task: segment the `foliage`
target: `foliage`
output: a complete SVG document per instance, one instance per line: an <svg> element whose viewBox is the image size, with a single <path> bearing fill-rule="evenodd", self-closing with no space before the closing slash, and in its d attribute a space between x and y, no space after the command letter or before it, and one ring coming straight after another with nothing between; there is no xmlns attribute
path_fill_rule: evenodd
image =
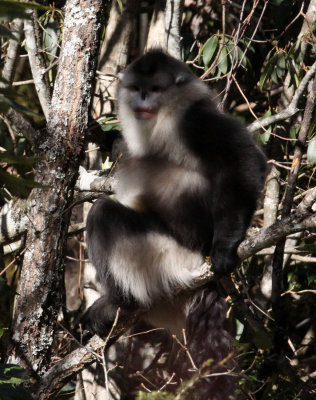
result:
<svg viewBox="0 0 316 400"><path fill-rule="evenodd" d="M17 18L28 19L32 18L30 14L26 12L31 9L47 10L51 8L32 1L28 2L29 1L11 0L0 0L0 5L1 9L0 16L0 20L13 19Z"/></svg>
<svg viewBox="0 0 316 400"><path fill-rule="evenodd" d="M25 381L24 377L25 373L24 369L19 366L15 365L7 364L0 364L0 396L1 400L32 400L32 398L20 385Z"/></svg>
<svg viewBox="0 0 316 400"><path fill-rule="evenodd" d="M3 119L4 123L0 120L0 144L2 153L0 153L0 181L1 185L0 194L0 205L12 196L23 197L27 197L31 189L37 187L44 187L32 179L24 177L29 176L33 167L40 158L27 155L30 149L23 135L13 126L8 130L6 125L8 125L6 119ZM31 17L30 10L47 10L45 14L53 12L51 8L42 5L35 2L29 2L10 0L0 0L0 20L4 21L15 18L29 19ZM7 81L3 78L1 78L2 87L0 87L0 113L6 114L12 108L26 116L38 118L39 115L23 104L23 95L16 90L10 89ZM6 26L0 24L0 38L8 38L16 41L17 39ZM48 48L53 52L55 48Z"/></svg>
<svg viewBox="0 0 316 400"><path fill-rule="evenodd" d="M226 36L215 34L210 37L204 44L201 49L200 54L203 60L204 69L207 70L211 67L210 76L217 78L225 74L236 65L240 63L243 67L248 68L246 67L252 68L249 59L246 55L247 51L254 51L253 46L246 47L250 43L240 39L239 45L235 45L233 36Z"/></svg>

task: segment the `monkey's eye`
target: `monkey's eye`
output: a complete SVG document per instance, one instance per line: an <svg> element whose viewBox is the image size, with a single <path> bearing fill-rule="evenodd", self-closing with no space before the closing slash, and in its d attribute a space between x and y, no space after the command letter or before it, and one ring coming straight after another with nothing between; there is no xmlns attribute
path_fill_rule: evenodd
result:
<svg viewBox="0 0 316 400"><path fill-rule="evenodd" d="M131 85L127 88L132 92L138 92L140 91L140 87L139 87L135 85Z"/></svg>
<svg viewBox="0 0 316 400"><path fill-rule="evenodd" d="M158 93L163 91L163 88L161 86L157 85L153 85L151 89L152 92Z"/></svg>

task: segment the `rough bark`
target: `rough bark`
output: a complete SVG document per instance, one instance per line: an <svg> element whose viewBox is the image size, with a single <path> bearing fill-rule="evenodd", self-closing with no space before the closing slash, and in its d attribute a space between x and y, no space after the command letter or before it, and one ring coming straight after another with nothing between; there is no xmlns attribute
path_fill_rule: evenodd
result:
<svg viewBox="0 0 316 400"><path fill-rule="evenodd" d="M18 287L14 313L13 330L14 349L10 349L9 362L17 363L26 367L33 374L40 375L46 370L50 362L50 354L58 311L63 301L63 255L69 220L69 207L73 198L73 193L83 148L85 131L87 127L89 106L93 90L93 83L102 17L103 0L68 0L66 4L62 48L46 131L37 137L35 152L39 155L45 157L36 167L35 180L44 184L46 188L33 190L28 201L28 213L29 223L24 260Z"/></svg>
<svg viewBox="0 0 316 400"><path fill-rule="evenodd" d="M26 45L30 65L35 86L42 109L46 119L48 121L50 109L50 100L51 102L49 87L45 78L45 66L42 57L41 50L38 43L36 36L34 24L37 13L34 11L32 14L34 19L30 20L26 19L24 23L24 29Z"/></svg>
<svg viewBox="0 0 316 400"><path fill-rule="evenodd" d="M170 55L176 58L181 59L181 50L180 29L181 25L182 15L184 0L167 0L165 13L166 17L165 21L166 27L166 49Z"/></svg>
<svg viewBox="0 0 316 400"><path fill-rule="evenodd" d="M112 0L108 23L106 28L104 40L101 48L98 66L99 71L93 105L93 110L92 115L96 118L106 114L115 113L115 101L118 81L117 74L126 68L128 57L131 40L135 29L135 15L137 8L137 2L134 0L123 1L124 7L123 13L120 12L119 6L117 0Z"/></svg>
<svg viewBox="0 0 316 400"><path fill-rule="evenodd" d="M156 0L155 3L152 17L150 23L145 50L149 50L153 48L161 48L166 50L167 45L166 40L165 12L166 4L166 0Z"/></svg>
<svg viewBox="0 0 316 400"><path fill-rule="evenodd" d="M149 29L146 47L147 50L153 48L161 48L176 58L181 59L181 41L180 32L184 0L156 0L153 14Z"/></svg>
<svg viewBox="0 0 316 400"><path fill-rule="evenodd" d="M280 181L279 183L280 173L273 165L266 179L266 190L264 200L264 228L268 227L276 222L278 210L280 193ZM271 294L272 286L272 265L271 263L272 259L271 255L267 255L265 259L263 275L260 283L260 287L262 292L266 298L270 298Z"/></svg>
<svg viewBox="0 0 316 400"><path fill-rule="evenodd" d="M20 43L22 34L23 24L23 20L19 19L15 19L12 24L12 28L11 31L15 38L16 39L10 39L6 57L3 68L2 73L2 78L8 82L0 81L0 88L4 88L11 85L14 77L15 67L21 44Z"/></svg>

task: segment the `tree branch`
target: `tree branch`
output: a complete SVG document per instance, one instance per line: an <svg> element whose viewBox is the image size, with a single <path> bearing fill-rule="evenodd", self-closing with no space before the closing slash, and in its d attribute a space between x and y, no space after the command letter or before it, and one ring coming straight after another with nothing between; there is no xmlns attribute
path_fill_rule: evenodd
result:
<svg viewBox="0 0 316 400"><path fill-rule="evenodd" d="M312 79L315 74L316 70L316 63L315 61L310 69L304 77L295 93L291 102L287 108L279 113L265 118L262 120L255 121L248 126L248 131L253 133L259 129L270 125L278 121L284 120L289 118L296 114L300 110L296 107L298 107L298 103L304 92L307 86L308 82Z"/></svg>
<svg viewBox="0 0 316 400"><path fill-rule="evenodd" d="M29 60L30 65L35 86L39 99L46 120L48 120L49 114L50 104L51 98L50 94L49 89L46 84L44 77L45 72L45 68L42 64L42 61L39 54L38 44L37 44L34 26L34 21L25 19L24 24L24 29L27 49Z"/></svg>
<svg viewBox="0 0 316 400"><path fill-rule="evenodd" d="M180 32L182 13L184 0L167 0L166 4L165 15L166 42L166 49L169 54L178 59L181 59Z"/></svg>
<svg viewBox="0 0 316 400"><path fill-rule="evenodd" d="M40 157L35 169L35 180L43 184L46 188L34 188L28 198L28 217L30 222L28 226L23 264L17 290L19 294L15 299L15 307L12 328L14 332L12 347L8 349L9 362L21 365L34 374L43 375L51 364L52 344L54 337L58 312L63 300L63 281L64 253L68 230L75 183L84 148L84 138L88 128L88 115L93 92L93 86L103 18L104 0L67 0L65 7L65 15L61 53L50 110L45 112L48 118L46 131L43 131L35 147L35 154ZM36 48L29 49L31 58L37 63ZM33 27L26 23L26 34L31 36ZM45 89L41 76L37 76L40 81L41 88ZM37 72L41 71L39 65L33 65ZM49 105L46 97L44 92L45 108ZM34 46L34 38L28 37Z"/></svg>
<svg viewBox="0 0 316 400"><path fill-rule="evenodd" d="M309 229L314 230L316 229L316 214L308 213L303 216L300 214L295 213L288 217L280 221L279 221L267 228L262 229L254 236L243 241L238 248L238 255L241 260L245 259L255 254L262 249L272 246L279 240L291 234Z"/></svg>
<svg viewBox="0 0 316 400"><path fill-rule="evenodd" d="M166 2L165 0L155 0L155 3L153 12L149 27L145 49L145 50L149 50L155 48L161 48L166 50L166 36L165 32L166 22L165 10Z"/></svg>
<svg viewBox="0 0 316 400"><path fill-rule="evenodd" d="M12 200L4 205L0 211L0 219L1 223L0 228L0 244L8 244L20 238L27 230L30 220L27 211L28 204L26 199L18 199L16 200ZM75 185L75 189L78 191L74 197L74 203L86 201L90 199L90 193L92 193L92 198L96 198L96 194L111 194L116 183L116 181L114 177L110 175L110 171L100 171L103 176L99 176L94 173L88 173L81 165L79 168L79 176Z"/></svg>
<svg viewBox="0 0 316 400"><path fill-rule="evenodd" d="M19 54L21 38L22 34L23 26L23 20L19 19L15 19L12 24L11 32L16 39L10 39L6 57L2 72L2 78L8 82L0 82L0 87L3 88L11 85L13 80L17 58Z"/></svg>
<svg viewBox="0 0 316 400"><path fill-rule="evenodd" d="M36 131L27 119L26 119L14 109L10 108L7 114L7 118L23 135L31 144L37 143L36 142L40 134L38 131Z"/></svg>
<svg viewBox="0 0 316 400"><path fill-rule="evenodd" d="M79 169L79 176L76 183L75 188L80 191L85 192L85 191L92 192L102 192L108 194L113 192L116 181L114 177L111 175L111 171L99 171L103 174L97 176L98 172L87 172L84 167L80 166Z"/></svg>
<svg viewBox="0 0 316 400"><path fill-rule="evenodd" d="M0 231L0 243L1 245L13 242L19 238L22 234L26 232L28 225L29 220L27 216L27 200L18 199L14 201L12 199L10 202L5 204L2 208L0 212L0 218L1 222Z"/></svg>
<svg viewBox="0 0 316 400"><path fill-rule="evenodd" d="M102 339L95 335L86 346L80 347L73 351L47 371L41 378L42 379L29 389L37 400L46 400L50 399L52 395L57 394L64 384L68 382L72 376L83 370L87 366L94 362L97 358L95 353L103 348L104 342Z"/></svg>

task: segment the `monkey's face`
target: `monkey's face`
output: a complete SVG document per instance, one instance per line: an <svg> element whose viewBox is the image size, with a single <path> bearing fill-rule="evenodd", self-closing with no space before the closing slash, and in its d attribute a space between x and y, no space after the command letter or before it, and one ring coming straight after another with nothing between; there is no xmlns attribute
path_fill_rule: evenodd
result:
<svg viewBox="0 0 316 400"><path fill-rule="evenodd" d="M155 119L162 105L166 104L168 95L168 90L173 84L173 79L171 75L163 71L153 74L140 76L138 73L130 73L129 71L124 74L124 76L120 86L120 96L126 105L131 109L134 114L134 117L138 120L150 120Z"/></svg>

